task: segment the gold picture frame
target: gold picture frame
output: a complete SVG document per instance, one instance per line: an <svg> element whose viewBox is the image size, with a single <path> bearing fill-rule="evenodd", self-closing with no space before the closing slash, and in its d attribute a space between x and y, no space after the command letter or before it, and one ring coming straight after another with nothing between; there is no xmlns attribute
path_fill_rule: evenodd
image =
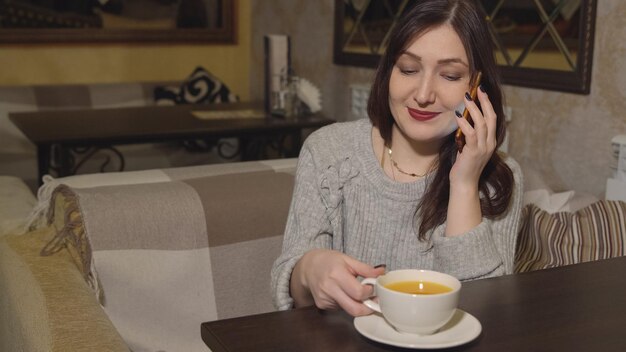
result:
<svg viewBox="0 0 626 352"><path fill-rule="evenodd" d="M24 44L31 43L140 43L173 42L231 44L236 44L235 17L235 0L172 0L168 3L178 11L183 3L188 4L185 12L173 13L171 19L134 21L100 11L95 15L85 16L78 13L33 5L30 0L1 0L0 5L0 43ZM184 13L197 14L197 6L201 6L211 16L210 20L186 25ZM150 0L143 0L142 14L146 11L146 4L150 4ZM77 0L77 7L89 2L85 0ZM112 0L123 4L125 0ZM161 3L154 0L155 7ZM64 7L69 1L62 1Z"/></svg>

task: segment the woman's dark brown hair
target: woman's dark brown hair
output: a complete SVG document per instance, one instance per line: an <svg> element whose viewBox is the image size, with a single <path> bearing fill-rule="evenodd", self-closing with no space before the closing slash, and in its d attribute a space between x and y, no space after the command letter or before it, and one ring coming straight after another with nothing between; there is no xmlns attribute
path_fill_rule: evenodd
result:
<svg viewBox="0 0 626 352"><path fill-rule="evenodd" d="M482 71L482 86L487 93L497 115L496 136L498 147L504 141L505 129L502 95L492 42L488 31L485 14L477 5L475 0L419 0L405 10L392 32L388 46L379 64L371 90L368 105L368 113L373 125L377 127L386 144L391 146L392 130L394 120L389 107L389 84L392 71L399 57L407 48L413 39L430 29L443 24L449 24L461 39L468 57L470 70L473 79L478 71ZM425 240L429 231L445 222L450 189L449 174L456 159L457 151L453 132L446 139L439 152L437 168L418 207L417 214L421 219L418 234L419 240ZM495 151L482 172L479 182L479 190L481 194L481 210L484 217L494 218L505 212L510 202L514 182L512 171Z"/></svg>

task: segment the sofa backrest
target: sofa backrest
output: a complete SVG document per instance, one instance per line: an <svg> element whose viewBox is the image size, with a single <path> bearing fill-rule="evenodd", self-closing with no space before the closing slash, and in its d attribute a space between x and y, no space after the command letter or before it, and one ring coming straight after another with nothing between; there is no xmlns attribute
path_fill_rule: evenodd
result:
<svg viewBox="0 0 626 352"><path fill-rule="evenodd" d="M110 108L155 105L153 92L156 87L174 83L172 82L137 82L135 83L79 84L49 85L19 86L0 86L0 148L3 152L26 153L34 154L34 148L20 131L12 124L8 118L9 113L18 112L26 112L65 109L96 108Z"/></svg>
<svg viewBox="0 0 626 352"><path fill-rule="evenodd" d="M154 92L156 87L181 84L177 82L167 81L165 82L132 82L116 83L72 84L9 86L0 86L0 175L7 175L16 176L24 180L32 187L38 184L37 173L36 147L9 119L9 113L42 111L64 109L91 109L146 106L155 105ZM152 150L144 147L142 153L136 152L130 155L131 160L126 156L132 166L140 162L146 163L145 149ZM95 162L92 164L83 169L87 172L97 172L100 162ZM157 164L153 162L151 167L165 167L164 164Z"/></svg>

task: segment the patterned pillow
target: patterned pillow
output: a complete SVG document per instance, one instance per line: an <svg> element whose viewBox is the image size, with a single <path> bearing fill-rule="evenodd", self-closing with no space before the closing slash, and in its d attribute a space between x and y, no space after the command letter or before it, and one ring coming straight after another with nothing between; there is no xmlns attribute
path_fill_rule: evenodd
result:
<svg viewBox="0 0 626 352"><path fill-rule="evenodd" d="M239 100L237 96L231 93L230 89L216 77L211 74L202 67L197 67L189 77L183 81L179 87L166 86L162 87L156 87L154 91L154 98L157 105L201 104L206 104L228 102L236 102Z"/></svg>
<svg viewBox="0 0 626 352"><path fill-rule="evenodd" d="M240 99L235 95L231 93L230 89L217 78L209 73L207 70L199 66L193 72L180 86L159 86L154 89L155 105L205 104L219 103L228 102L236 102ZM217 146L218 154L222 158L231 160L237 156L239 151L237 145L237 141L231 138L218 141L210 139L195 139L182 141L181 144L188 152L209 152ZM229 154L228 150L235 150Z"/></svg>
<svg viewBox="0 0 626 352"><path fill-rule="evenodd" d="M518 237L515 261L515 272L524 272L626 255L626 203L621 201L599 201L575 212L560 212L551 214L532 204L527 205L522 212L523 224Z"/></svg>

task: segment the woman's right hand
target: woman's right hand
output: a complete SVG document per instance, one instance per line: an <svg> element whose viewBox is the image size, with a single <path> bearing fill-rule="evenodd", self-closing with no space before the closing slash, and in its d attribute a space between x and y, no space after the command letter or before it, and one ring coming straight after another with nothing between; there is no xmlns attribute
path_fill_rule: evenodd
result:
<svg viewBox="0 0 626 352"><path fill-rule="evenodd" d="M356 260L340 252L326 249L314 249L304 254L295 267L291 277L290 288L296 306L305 306L315 304L318 308L327 310L341 308L353 316L360 316L372 313L370 309L363 305L362 301L370 297L373 289L370 285L363 285L357 280L357 276L366 277L376 277L385 273L385 267L376 268Z"/></svg>

